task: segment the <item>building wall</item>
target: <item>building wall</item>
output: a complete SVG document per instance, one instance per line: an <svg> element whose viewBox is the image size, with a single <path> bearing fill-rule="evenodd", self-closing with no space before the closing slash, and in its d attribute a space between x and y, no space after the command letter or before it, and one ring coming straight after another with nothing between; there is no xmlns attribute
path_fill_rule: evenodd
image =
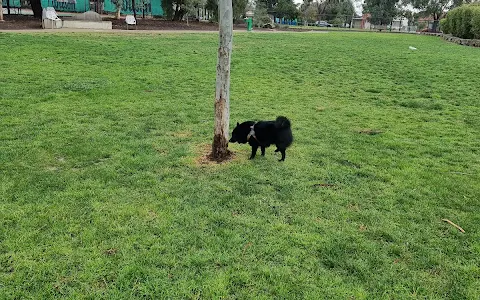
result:
<svg viewBox="0 0 480 300"><path fill-rule="evenodd" d="M161 4L161 0L150 0L145 6L145 15L152 16L163 16L164 14ZM103 10L106 12L112 12L110 13L116 12L116 7L111 0L105 0ZM121 11L122 14L126 14L133 15L132 3L131 0L125 0L125 7ZM143 14L142 1L140 0L136 0L136 14L140 16Z"/></svg>
<svg viewBox="0 0 480 300"><path fill-rule="evenodd" d="M50 7L54 7L56 11L71 12L84 12L90 10L90 2L86 0L41 0L41 3L43 8Z"/></svg>
<svg viewBox="0 0 480 300"><path fill-rule="evenodd" d="M394 19L392 23L392 30L401 30L403 28L407 28L408 26L408 19L406 18L402 18L398 19Z"/></svg>
<svg viewBox="0 0 480 300"><path fill-rule="evenodd" d="M21 5L20 0L9 0L8 3L11 9L12 8L16 8L21 7ZM7 7L7 0L2 0L2 5L5 10Z"/></svg>
<svg viewBox="0 0 480 300"><path fill-rule="evenodd" d="M82 13L90 10L90 0L41 0L42 7L54 7L56 11L67 12L75 12ZM145 6L145 15L152 16L163 16L164 13L161 4L161 0L150 0ZM100 8L99 13L106 12L112 13L116 12L116 8L112 1L113 0L105 0L103 8ZM120 13L124 14L133 14L132 5L131 0L125 0L125 6ZM137 15L142 15L143 11L142 0L136 0L136 11ZM13 7L13 3L20 3L20 0L10 0L11 7ZM6 0L2 0L4 7L6 7Z"/></svg>

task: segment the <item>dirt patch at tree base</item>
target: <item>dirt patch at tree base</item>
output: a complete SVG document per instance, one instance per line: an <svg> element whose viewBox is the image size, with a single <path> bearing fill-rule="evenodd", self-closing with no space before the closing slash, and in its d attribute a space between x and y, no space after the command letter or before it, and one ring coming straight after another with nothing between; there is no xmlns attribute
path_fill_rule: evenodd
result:
<svg viewBox="0 0 480 300"><path fill-rule="evenodd" d="M212 153L212 145L210 144L202 144L197 147L196 152L195 164L198 166L203 166L214 165L223 164L228 162L232 160L236 157L235 153L227 149L228 153L229 154L225 157L221 159L217 159L213 158Z"/></svg>
<svg viewBox="0 0 480 300"><path fill-rule="evenodd" d="M5 15L4 13L4 22L0 22L0 30L21 30L26 29L24 30L35 29L41 29L42 27L42 23L40 19L36 19L32 16L16 15Z"/></svg>

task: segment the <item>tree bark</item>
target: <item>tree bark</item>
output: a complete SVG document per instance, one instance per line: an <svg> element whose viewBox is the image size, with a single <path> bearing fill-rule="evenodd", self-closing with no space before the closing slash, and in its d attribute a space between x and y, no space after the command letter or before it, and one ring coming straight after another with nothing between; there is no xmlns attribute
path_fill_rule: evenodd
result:
<svg viewBox="0 0 480 300"><path fill-rule="evenodd" d="M116 19L119 20L121 16L121 12L122 6L117 6L116 9Z"/></svg>
<svg viewBox="0 0 480 300"><path fill-rule="evenodd" d="M132 7L133 13L135 20L137 19L136 12L136 5L135 0L132 0Z"/></svg>
<svg viewBox="0 0 480 300"><path fill-rule="evenodd" d="M4 21L3 14L3 10L2 1L0 0L0 22L3 22Z"/></svg>
<svg viewBox="0 0 480 300"><path fill-rule="evenodd" d="M42 17L42 10L41 1L39 0L30 0L31 7L34 14L34 18L41 19Z"/></svg>
<svg viewBox="0 0 480 300"><path fill-rule="evenodd" d="M177 7L177 8L174 15L173 20L174 21L181 21L186 12L186 10Z"/></svg>
<svg viewBox="0 0 480 300"><path fill-rule="evenodd" d="M230 81L230 70L233 33L233 17L232 0L219 0L219 43L217 69L216 84L215 109L215 118L214 137L212 147L212 158L216 160L221 160L229 157L228 144L229 118L229 103Z"/></svg>

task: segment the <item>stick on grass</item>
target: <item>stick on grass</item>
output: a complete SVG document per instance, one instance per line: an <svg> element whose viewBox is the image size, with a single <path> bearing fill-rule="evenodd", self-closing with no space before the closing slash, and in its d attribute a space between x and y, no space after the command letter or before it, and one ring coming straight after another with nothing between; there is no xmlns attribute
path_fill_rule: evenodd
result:
<svg viewBox="0 0 480 300"><path fill-rule="evenodd" d="M460 231L463 233L465 233L464 229L462 229L462 228L451 221L447 219L442 219L442 221L444 221L450 224L455 227Z"/></svg>

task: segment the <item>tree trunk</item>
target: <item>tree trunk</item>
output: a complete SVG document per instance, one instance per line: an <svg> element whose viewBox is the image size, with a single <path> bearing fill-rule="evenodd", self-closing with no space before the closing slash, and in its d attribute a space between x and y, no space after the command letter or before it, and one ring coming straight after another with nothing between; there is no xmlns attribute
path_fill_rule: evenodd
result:
<svg viewBox="0 0 480 300"><path fill-rule="evenodd" d="M41 19L42 17L42 10L41 1L39 0L30 0L31 7L34 14L34 18Z"/></svg>
<svg viewBox="0 0 480 300"><path fill-rule="evenodd" d="M3 10L2 1L0 0L0 22L3 22L4 21L3 14Z"/></svg>
<svg viewBox="0 0 480 300"><path fill-rule="evenodd" d="M230 67L232 47L233 15L232 4L232 0L219 0L219 43L217 69L216 83L215 114L214 138L212 146L212 158L216 160L221 160L227 158L229 154L228 145L229 117L229 102L230 80Z"/></svg>
<svg viewBox="0 0 480 300"><path fill-rule="evenodd" d="M116 18L117 20L120 19L121 13L122 6L121 8L121 6L117 6L116 14Z"/></svg>
<svg viewBox="0 0 480 300"><path fill-rule="evenodd" d="M179 6L177 5L176 5L174 13L172 19L172 21L175 21L179 10Z"/></svg>
<svg viewBox="0 0 480 300"><path fill-rule="evenodd" d="M132 0L132 6L133 14L136 21L137 18L136 13L136 9L135 0Z"/></svg>
<svg viewBox="0 0 480 300"><path fill-rule="evenodd" d="M177 7L177 8L174 15L173 20L174 21L181 21L186 12L184 9L180 8Z"/></svg>
<svg viewBox="0 0 480 300"><path fill-rule="evenodd" d="M440 14L438 14L434 13L433 18L434 16L434 20L432 26L432 31L436 33L438 29L439 20L440 18Z"/></svg>

